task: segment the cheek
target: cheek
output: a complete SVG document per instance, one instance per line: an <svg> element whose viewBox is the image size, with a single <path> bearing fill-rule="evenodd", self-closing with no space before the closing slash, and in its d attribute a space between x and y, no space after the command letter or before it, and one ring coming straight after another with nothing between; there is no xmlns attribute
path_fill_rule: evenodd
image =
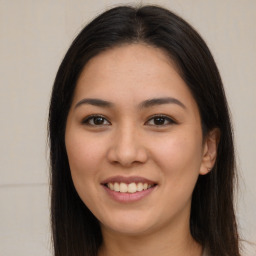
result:
<svg viewBox="0 0 256 256"><path fill-rule="evenodd" d="M78 132L74 133L70 132L66 137L66 146L70 167L71 171L81 175L89 175L93 173L97 170L97 166L100 162L100 160L103 156L104 152L103 142L95 140L92 136L87 136L82 132Z"/></svg>
<svg viewBox="0 0 256 256"><path fill-rule="evenodd" d="M99 183L99 176L102 162L104 154L103 142L97 141L91 136L86 135L84 131L80 131L76 129L75 133L71 130L67 132L65 140L67 153L69 162L72 179L77 192L82 200L88 207L94 204L93 201L93 195L97 194L96 188Z"/></svg>
<svg viewBox="0 0 256 256"><path fill-rule="evenodd" d="M194 136L184 136L183 133L180 137L177 133L177 135L173 137L166 138L165 143L161 146L159 151L158 151L156 163L157 163L162 176L161 183L162 181L162 197L165 201L165 206L164 210L168 215L171 211L174 214L179 214L185 208L189 209L191 201L192 194L196 183L198 178L201 161L201 154L200 137L199 139Z"/></svg>
<svg viewBox="0 0 256 256"><path fill-rule="evenodd" d="M190 132L185 132L173 134L158 143L158 149L155 148L156 162L160 167L165 177L170 177L170 179L176 182L176 184L182 181L184 183L192 181L193 182L198 176L202 158L201 135L196 132Z"/></svg>
<svg viewBox="0 0 256 256"><path fill-rule="evenodd" d="M93 205L93 195L97 193L97 185L99 185L99 178L101 166L104 160L104 151L103 142L100 140L95 140L93 136L88 136L83 130L81 131L77 130L73 133L71 129L70 133L67 133L65 139L67 152L70 168L72 179L77 192L84 203L88 206Z"/></svg>

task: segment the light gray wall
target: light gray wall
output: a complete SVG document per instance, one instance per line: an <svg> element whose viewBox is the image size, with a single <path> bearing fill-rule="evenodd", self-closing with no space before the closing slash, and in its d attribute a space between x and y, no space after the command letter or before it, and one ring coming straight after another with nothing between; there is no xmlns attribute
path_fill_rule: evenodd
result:
<svg viewBox="0 0 256 256"><path fill-rule="evenodd" d="M121 3L139 3L130 1L91 0L0 0L0 96L1 123L0 142L0 255L7 256L18 255L22 256L35 255L40 256L51 255L51 239L49 229L48 165L46 132L47 110L51 88L59 63L72 40L82 27L93 17L109 7ZM239 224L243 237L252 242L256 242L256 131L256 29L256 0L167 0L165 1L139 1L143 3L154 3L161 4L175 11L190 22L201 34L205 39L214 55L223 79L233 116L238 157L238 165L241 178L237 211ZM255 249L245 244L247 250L246 256L256 256Z"/></svg>

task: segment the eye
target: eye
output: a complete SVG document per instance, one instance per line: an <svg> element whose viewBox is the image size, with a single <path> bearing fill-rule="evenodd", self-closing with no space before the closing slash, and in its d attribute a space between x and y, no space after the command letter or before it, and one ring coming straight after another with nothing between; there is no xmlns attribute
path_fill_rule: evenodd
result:
<svg viewBox="0 0 256 256"><path fill-rule="evenodd" d="M94 126L101 126L110 125L111 123L104 117L100 115L92 115L88 117L83 120L82 123L87 125Z"/></svg>
<svg viewBox="0 0 256 256"><path fill-rule="evenodd" d="M171 119L171 118L164 115L156 115L152 117L146 122L147 125L158 126L165 126L173 124L175 124L175 121Z"/></svg>

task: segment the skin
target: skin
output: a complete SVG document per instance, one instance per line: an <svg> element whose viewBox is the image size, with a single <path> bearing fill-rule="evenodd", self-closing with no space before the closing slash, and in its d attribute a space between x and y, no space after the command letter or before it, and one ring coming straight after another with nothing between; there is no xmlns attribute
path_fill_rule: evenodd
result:
<svg viewBox="0 0 256 256"><path fill-rule="evenodd" d="M201 123L198 107L187 86L180 76L174 64L162 50L143 44L131 44L119 46L106 51L91 59L86 65L78 80L67 121L65 139L66 147L73 181L79 196L100 222L103 236L103 244L98 255L170 255L174 256L189 255L200 256L202 252L201 246L194 241L189 231L189 221L192 193L199 175L205 175L214 164L218 138L218 131L212 130L203 141ZM105 179L118 175L126 177L139 176L154 181L157 185L149 195L136 202L121 203L112 199L101 184ZM141 103L147 100L167 97L174 98L183 104L173 102L145 107L141 107ZM98 99L111 102L110 107L81 103L81 100L89 98ZM95 124L95 119L87 119L91 115L99 115L103 117L99 125ZM163 123L159 125L154 115L162 115Z"/></svg>

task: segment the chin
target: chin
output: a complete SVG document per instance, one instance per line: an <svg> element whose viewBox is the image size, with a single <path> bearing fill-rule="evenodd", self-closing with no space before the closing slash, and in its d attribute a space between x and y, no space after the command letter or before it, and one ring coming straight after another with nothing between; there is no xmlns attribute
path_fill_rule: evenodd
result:
<svg viewBox="0 0 256 256"><path fill-rule="evenodd" d="M102 229L106 228L107 229L112 231L113 232L123 234L123 235L136 236L148 233L148 232L152 231L153 227L152 219L145 218L145 216L141 216L131 215L127 214L126 216L123 215L122 217L118 216L112 216L111 220L109 221L101 221Z"/></svg>
<svg viewBox="0 0 256 256"><path fill-rule="evenodd" d="M131 236L137 236L144 235L149 232L150 232L151 229L147 226L148 227L140 225L142 224L138 225L134 225L124 224L121 226L115 227L117 226L108 227L111 231L115 233L119 233L120 235Z"/></svg>

